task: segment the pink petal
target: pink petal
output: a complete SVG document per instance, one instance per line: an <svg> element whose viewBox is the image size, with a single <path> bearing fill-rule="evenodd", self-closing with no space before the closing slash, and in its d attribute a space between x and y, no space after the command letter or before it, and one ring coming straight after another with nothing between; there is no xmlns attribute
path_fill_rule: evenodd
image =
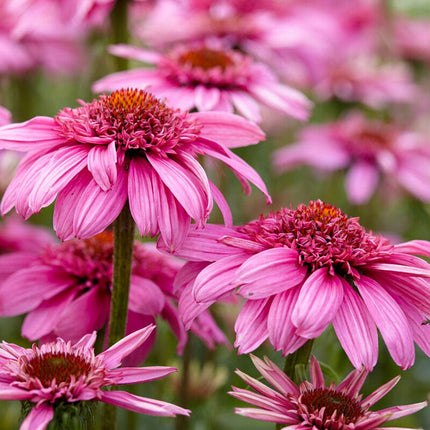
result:
<svg viewBox="0 0 430 430"><path fill-rule="evenodd" d="M268 249L252 256L246 261L242 265L237 271L234 281L235 285L241 286L237 293L248 299L259 299L274 295L293 287L302 282L305 277L308 269L298 263L298 251L285 247Z"/></svg>
<svg viewBox="0 0 430 430"><path fill-rule="evenodd" d="M249 418L270 422L279 423L290 424L294 424L297 420L286 416L285 413L279 413L272 411L267 411L262 409L252 408L235 408L235 413ZM287 430L287 426L282 429ZM293 427L291 430L295 430Z"/></svg>
<svg viewBox="0 0 430 430"><path fill-rule="evenodd" d="M42 403L37 405L33 408L25 419L20 426L20 430L45 430L50 422L54 416L53 406L45 403Z"/></svg>
<svg viewBox="0 0 430 430"><path fill-rule="evenodd" d="M8 383L0 382L0 400L23 400L30 399L33 395L34 394L26 390L13 386Z"/></svg>
<svg viewBox="0 0 430 430"><path fill-rule="evenodd" d="M291 316L292 322L297 328L296 334L308 338L314 338L319 336L333 319L343 299L343 285L340 279L337 275L330 275L327 268L321 268L312 273L306 280L301 288L297 302Z"/></svg>
<svg viewBox="0 0 430 430"><path fill-rule="evenodd" d="M94 145L89 152L87 161L89 170L93 176L94 180L103 191L108 191L116 181L117 177L117 169L116 165L117 159L117 155L114 140L106 146L102 145Z"/></svg>
<svg viewBox="0 0 430 430"><path fill-rule="evenodd" d="M244 354L248 353L259 347L268 337L267 318L270 306L270 299L264 299L258 300L247 301L237 317L235 325L236 339L234 346L238 348L238 354Z"/></svg>
<svg viewBox="0 0 430 430"><path fill-rule="evenodd" d="M113 379L117 385L124 384L135 384L147 382L162 378L172 373L177 371L177 369L173 367L155 366L149 367L123 367L116 369L109 370L108 377Z"/></svg>
<svg viewBox="0 0 430 430"><path fill-rule="evenodd" d="M355 281L357 288L377 326L378 327L390 353L396 363L404 369L409 368L414 362L415 355L412 332L403 311L393 298L374 280L363 275L360 279Z"/></svg>
<svg viewBox="0 0 430 430"><path fill-rule="evenodd" d="M203 125L200 134L203 138L209 139L229 148L233 148L255 144L265 139L265 134L256 124L238 115L221 112L199 112L189 114L189 118L194 118Z"/></svg>
<svg viewBox="0 0 430 430"><path fill-rule="evenodd" d="M209 180L210 190L213 198L220 210L224 221L225 226L232 228L233 224L233 220L231 211L229 206L226 200L220 190Z"/></svg>
<svg viewBox="0 0 430 430"><path fill-rule="evenodd" d="M20 151L38 151L52 148L58 145L65 144L65 139L60 135L56 129L57 125L53 118L49 117L39 116L22 123L17 123L9 124L0 128L0 149L10 149Z"/></svg>
<svg viewBox="0 0 430 430"><path fill-rule="evenodd" d="M12 252L7 254L0 255L0 279L5 279L12 274L17 271L23 268L28 267L39 261L39 259L34 252ZM40 248L36 251L35 252L39 252Z"/></svg>
<svg viewBox="0 0 430 430"><path fill-rule="evenodd" d="M115 55L119 57L140 61L145 63L154 64L158 62L162 56L161 54L155 51L148 50L125 44L116 44L114 45L110 45L107 49L109 53Z"/></svg>
<svg viewBox="0 0 430 430"><path fill-rule="evenodd" d="M205 302L219 299L221 297L235 288L233 281L237 269L246 259L247 255L236 255L223 258L213 263L201 271L198 275L195 281L193 291L196 302Z"/></svg>
<svg viewBox="0 0 430 430"><path fill-rule="evenodd" d="M198 111L209 111L213 109L218 103L220 98L220 89L216 87L207 87L204 85L197 85L195 88L195 104Z"/></svg>
<svg viewBox="0 0 430 430"><path fill-rule="evenodd" d="M154 316L160 314L165 304L165 296L156 283L149 279L145 279L140 276L132 274L131 277L131 283L129 299L129 309L135 312Z"/></svg>
<svg viewBox="0 0 430 430"><path fill-rule="evenodd" d="M101 401L132 411L149 415L164 416L176 416L176 414L186 415L188 416L190 411L169 403L152 399L145 398L121 391L101 391Z"/></svg>
<svg viewBox="0 0 430 430"><path fill-rule="evenodd" d="M131 353L141 345L149 336L156 326L154 325L148 325L148 326L134 332L122 339L118 342L111 346L110 348L98 355L98 357L102 359L107 369L113 369L120 366L122 359Z"/></svg>
<svg viewBox="0 0 430 430"><path fill-rule="evenodd" d="M403 253L410 254L414 254L421 255L426 257L430 257L430 242L423 240L412 240L410 241L394 245L396 250L397 251Z"/></svg>
<svg viewBox="0 0 430 430"><path fill-rule="evenodd" d="M357 162L350 168L346 177L345 184L346 191L350 201L354 204L366 204L376 189L379 179L379 172L375 165L365 161Z"/></svg>
<svg viewBox="0 0 430 430"><path fill-rule="evenodd" d="M14 273L1 284L0 289L0 315L5 316L11 316L30 311L37 307L42 301L50 298L58 294L67 289L76 283L76 278L62 270L46 266L35 266L23 269Z"/></svg>
<svg viewBox="0 0 430 430"><path fill-rule="evenodd" d="M376 327L370 314L359 295L351 288L347 282L341 279L344 286L344 298L342 303L333 319L333 326L341 345L356 369L360 369L363 365L369 371L373 369L378 357L378 337Z"/></svg>
<svg viewBox="0 0 430 430"><path fill-rule="evenodd" d="M97 93L99 92L112 91L126 87L133 88L145 89L150 86L153 93L152 83L159 83L161 80L159 76L155 70L142 68L136 68L136 69L118 72L110 74L96 81L91 87L93 92Z"/></svg>
<svg viewBox="0 0 430 430"><path fill-rule="evenodd" d="M232 91L230 95L231 100L234 106L240 114L249 120L255 123L261 122L261 117L259 104L250 95L243 91Z"/></svg>

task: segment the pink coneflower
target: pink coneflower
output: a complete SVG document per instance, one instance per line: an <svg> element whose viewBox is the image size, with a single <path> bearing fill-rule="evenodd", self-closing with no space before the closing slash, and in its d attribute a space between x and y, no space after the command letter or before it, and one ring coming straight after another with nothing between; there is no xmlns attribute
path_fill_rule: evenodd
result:
<svg viewBox="0 0 430 430"><path fill-rule="evenodd" d="M0 147L29 152L19 166L15 177L6 191L1 204L2 215L15 207L18 213L26 218L52 203L57 196L54 213L54 229L63 241L73 237L88 238L106 229L118 216L128 199L132 215L141 234L154 236L160 232L173 249L179 245L188 231L191 217L200 227L205 224L215 198L223 213L229 213L229 208L218 189L211 183L196 158L197 154L205 154L223 161L236 173L246 190L250 191L249 180L264 192L270 202L265 185L255 170L229 150L227 146L243 146L259 142L264 136L260 128L239 116L219 112L209 113L188 113L173 109L149 93L135 89L120 89L109 96L103 95L90 103L81 102L82 106L74 109L66 108L53 118L37 117L23 123L6 126L0 129Z"/></svg>
<svg viewBox="0 0 430 430"><path fill-rule="evenodd" d="M414 341L430 356L430 326L424 323L430 314L430 265L413 254L430 256L430 242L417 240L393 245L386 239L365 230L359 223L357 218L350 218L337 208L318 200L305 205L301 204L294 210L285 208L239 227L231 228L215 225L208 226L202 231L193 230L177 254L191 261L179 273L186 286L179 304L179 309L187 328L200 312L236 289L246 301L236 321L236 345L241 354L253 351L268 338L276 350L282 350L284 355L294 352L309 339L317 338L331 322L342 346L354 366L372 369L378 359L378 328L395 362L404 369L410 367L415 360ZM166 247L160 240L160 248Z"/></svg>
<svg viewBox="0 0 430 430"><path fill-rule="evenodd" d="M368 120L360 113L355 112L336 122L319 125L314 125L307 127L301 131L298 142L273 152L273 162L278 171L282 172L300 164L306 164L323 171L330 171L345 168L349 169L346 178L345 186L348 197L353 204L363 204L367 202L375 191L382 175L387 179L398 183L416 197L426 202L430 201L430 190L428 186L430 179L430 139L416 132L406 130L397 125L375 120Z"/></svg>
<svg viewBox="0 0 430 430"><path fill-rule="evenodd" d="M352 371L337 387L334 383L326 386L321 368L315 357L311 358L310 369L311 381L304 381L297 386L282 370L266 357L262 360L251 355L252 361L262 377L274 387L269 387L260 381L238 370L236 372L254 391L232 387L233 391L228 393L234 397L258 408L236 408L235 412L240 415L259 420L284 424L283 430L324 430L328 429L337 430L382 430L381 425L387 422L416 412L426 407L427 402L391 407L377 411L369 410L372 406L389 392L399 382L400 376L393 379L377 389L363 400L363 395L359 393L368 373L364 369ZM398 427L389 427L393 430L402 430Z"/></svg>
<svg viewBox="0 0 430 430"><path fill-rule="evenodd" d="M178 414L189 415L189 411L178 406L162 401L140 397L123 391L111 391L101 390L105 386L141 383L161 378L175 371L175 368L158 366L137 368L119 367L123 359L145 341L155 327L148 326L131 334L96 356L93 347L97 333L87 334L74 345L59 338L56 342L44 344L39 347L34 344L32 348L28 349L2 341L0 345L0 399L5 400L21 400L29 402L34 406L19 428L45 430L54 416L55 409L68 404L79 406L78 402L96 400L148 415L171 416Z"/></svg>
<svg viewBox="0 0 430 430"><path fill-rule="evenodd" d="M165 97L171 106L188 110L194 108L200 111L224 111L231 112L234 108L242 115L255 122L261 121L259 103L303 121L308 118L312 103L303 94L289 86L282 84L266 65L255 62L248 56L236 50L228 49L217 43L203 43L191 45L180 45L163 54L153 51L149 51L126 45L115 45L110 47L110 52L116 55L155 64L155 69L142 68L111 74L96 82L93 86L95 92L110 91L129 86L148 89L159 97Z"/></svg>
<svg viewBox="0 0 430 430"><path fill-rule="evenodd" d="M27 313L22 328L22 335L31 340L41 339L45 341L55 339L57 336L75 342L86 333L103 328L108 322L112 287L113 237L112 232L107 231L92 238L83 240L73 240L60 244L43 246L38 252L23 258L22 253L10 253L0 257L1 274L3 278L0 287L0 316L10 316ZM173 257L161 254L152 244L135 241L134 246L127 331L128 333L154 322L157 315L166 320L179 341L178 352L182 352L187 337L176 308L177 295L174 291L173 282L176 275L183 263ZM210 348L217 342L228 343L225 337L215 323L210 314L206 311L191 329L204 340ZM141 362L150 350L155 339L155 331L133 356L136 363Z"/></svg>

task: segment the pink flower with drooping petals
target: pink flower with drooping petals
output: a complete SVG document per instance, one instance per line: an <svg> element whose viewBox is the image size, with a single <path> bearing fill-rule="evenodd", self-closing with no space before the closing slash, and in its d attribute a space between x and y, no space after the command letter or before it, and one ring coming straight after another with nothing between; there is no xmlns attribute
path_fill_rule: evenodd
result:
<svg viewBox="0 0 430 430"><path fill-rule="evenodd" d="M50 341L58 337L75 342L85 334L105 327L109 318L112 284L113 262L113 232L107 231L88 239L82 240L73 240L60 244L50 244L39 248L37 253L10 253L0 256L0 316L10 316L28 313L22 326L22 335L32 341L38 339ZM178 340L178 354L182 352L188 337L179 318L176 305L178 296L173 287L174 278L183 263L174 257L161 254L152 244L135 241L134 246L127 324L127 334L156 321L156 317L161 317L166 320ZM205 312L193 324L192 329L210 348L217 343L229 343L209 313ZM127 359L135 364L141 363L152 347L155 340L155 330L144 344Z"/></svg>
<svg viewBox="0 0 430 430"><path fill-rule="evenodd" d="M295 209L284 209L235 228L208 224L203 231L193 230L176 254L190 261L178 274L185 287L179 302L179 310L187 329L199 313L238 288L237 294L247 299L235 323L236 339L235 345L241 354L253 351L268 338L276 350L282 350L284 355L294 352L309 339L317 338L331 322L345 352L356 368L372 369L377 361L378 351L378 328L394 361L404 369L412 365L415 357L414 342L430 357L430 326L424 323L430 314L430 264L414 254L430 257L430 242L418 240L393 245L386 239L366 231L359 223L357 218L348 218L340 209L319 201L310 201L308 206L301 204ZM160 239L159 248L168 249Z"/></svg>
<svg viewBox="0 0 430 430"><path fill-rule="evenodd" d="M273 153L273 163L276 169L280 172L288 170L297 165L304 164L309 165L323 171L330 171L348 168L345 184L347 195L350 201L355 204L365 204L376 190L382 174L387 181L396 182L417 198L425 202L430 202L430 139L419 133L403 129L395 124L391 124L376 120L368 120L360 113L355 112L336 122L309 126L303 129L300 133L298 142L280 149Z"/></svg>
<svg viewBox="0 0 430 430"><path fill-rule="evenodd" d="M0 148L28 151L1 202L2 215L15 207L18 213L27 218L55 200L54 227L59 237L65 241L73 237L88 238L103 231L116 219L128 200L132 215L142 236L161 233L172 248L178 247L188 232L191 218L201 227L205 224L215 200L229 223L232 216L223 195L210 181L197 159L197 154L204 154L220 160L232 169L241 181L246 191L250 192L249 180L266 194L267 202L271 201L264 184L257 172L227 148L255 144L265 136L258 126L236 115L219 112L189 113L173 109L149 93L135 89L121 89L108 96L104 95L90 103L81 102L82 106L74 109L66 108L55 117L37 117L23 123L0 127Z"/></svg>
<svg viewBox="0 0 430 430"><path fill-rule="evenodd" d="M312 104L302 93L289 86L282 84L266 65L255 62L248 56L238 51L226 48L219 44L211 43L201 43L189 45L179 45L165 54L141 49L127 45L115 45L110 47L110 52L116 55L155 64L154 69L140 68L111 74L96 82L93 86L94 92L110 91L129 86L145 89L149 88L156 96L166 98L170 105L187 110L195 108L199 111L221 111L232 112L234 108L242 115L255 122L261 121L259 103L297 119L304 120L308 118Z"/></svg>
<svg viewBox="0 0 430 430"><path fill-rule="evenodd" d="M146 340L155 327L150 325L131 334L118 342L102 353L95 355L93 347L96 337L96 332L86 335L73 345L59 338L55 342L43 344L39 347L34 344L32 348L28 349L3 341L0 345L0 399L5 400L25 400L35 405L21 425L20 429L33 429L44 430L53 418L55 408L71 403L75 405L80 401L97 400L143 414L164 416L189 415L190 411L166 402L137 396L124 391L111 391L101 390L106 386L141 383L161 378L175 371L175 368L158 366L137 368L120 367L122 360Z"/></svg>
<svg viewBox="0 0 430 430"><path fill-rule="evenodd" d="M255 408L235 408L236 413L250 418L284 425L283 430L315 430L319 429L344 430L382 430L381 425L387 422L416 412L427 406L427 402L391 407L377 411L369 410L372 406L389 392L399 382L399 376L386 383L365 398L359 392L368 374L364 369L355 369L337 386L333 383L327 386L320 366L315 357L311 357L310 368L311 381L305 381L297 385L277 366L265 356L263 360L251 355L251 359L263 378L272 385L273 389L260 381L238 370L235 372L255 391L233 387L229 394L236 398L257 407ZM402 430L398 427L389 427L393 430Z"/></svg>

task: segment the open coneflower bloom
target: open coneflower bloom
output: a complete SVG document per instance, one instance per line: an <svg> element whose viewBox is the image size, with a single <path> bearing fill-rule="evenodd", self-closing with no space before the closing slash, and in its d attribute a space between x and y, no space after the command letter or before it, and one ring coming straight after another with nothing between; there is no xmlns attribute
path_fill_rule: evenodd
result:
<svg viewBox="0 0 430 430"><path fill-rule="evenodd" d="M166 402L137 396L124 391L113 391L101 390L106 386L141 383L161 378L175 371L175 368L159 366L135 368L120 367L121 361L147 339L154 327L150 325L127 336L102 353L95 355L93 347L97 333L87 334L74 344L67 342L60 338L56 341L27 349L4 341L0 345L0 400L22 400L35 404L21 426L21 430L28 429L44 430L53 418L55 408L69 404L77 404L77 402L95 400L104 402L136 412L150 415L173 416L177 414L188 415L190 411Z"/></svg>
<svg viewBox="0 0 430 430"><path fill-rule="evenodd" d="M430 326L424 323L430 315L430 264L413 254L430 257L430 242L418 240L393 245L385 238L375 235L360 225L357 218L350 218L337 208L318 200L305 205L301 203L295 210L285 208L239 227L231 228L210 224L202 231L193 230L177 254L190 261L178 273L185 287L179 302L179 311L187 328L199 313L237 288L237 294L247 299L235 323L236 339L235 346L239 347L239 353L247 353L254 350L268 338L276 350L281 350L285 355L294 352L309 339L317 338L331 322L344 350L356 368L372 369L378 357L378 328L394 361L403 368L411 367L415 359L414 341L430 356ZM160 249L167 248L160 239Z"/></svg>
<svg viewBox="0 0 430 430"><path fill-rule="evenodd" d="M280 149L273 153L273 162L278 171L288 170L297 165L304 164L311 166L321 171L331 171L344 168L348 169L345 184L347 195L350 201L355 204L364 204L369 200L383 177L386 182L393 182L400 185L416 197L426 202L430 202L430 190L428 186L430 179L430 140L424 135L401 127L395 124L374 120L368 120L361 113L355 112L336 122L306 127L300 133L298 142Z"/></svg>
<svg viewBox="0 0 430 430"><path fill-rule="evenodd" d="M135 89L121 89L108 96L103 95L89 103L81 102L82 107L62 109L56 117L36 117L24 123L8 125L0 128L0 148L29 151L18 167L15 176L5 193L1 205L2 215L14 207L25 219L52 203L57 196L54 213L54 229L63 241L73 237L88 238L103 231L116 219L128 200L132 215L142 236L161 233L173 248L179 245L188 231L191 218L200 226L204 225L212 208L213 200L217 202L226 218L230 219L229 207L219 190L210 182L204 170L197 160L197 155L204 154L219 159L231 168L240 179L246 191L250 191L248 180L262 190L270 201L265 185L255 170L227 148L255 144L265 136L259 127L239 116L222 112L188 113L173 109L149 93Z"/></svg>
<svg viewBox="0 0 430 430"><path fill-rule="evenodd" d="M242 115L257 123L261 120L259 104L278 110L296 119L303 120L308 119L312 104L301 92L281 83L271 70L264 64L255 62L248 56L236 50L226 48L219 44L198 43L200 44L182 45L176 46L166 54L150 51L127 45L115 45L110 47L110 52L116 55L155 64L155 68L140 68L111 74L93 84L93 91L110 91L127 86L148 89L159 97L164 97L172 106L183 109L195 108L199 111L224 111L231 112L234 108Z"/></svg>
<svg viewBox="0 0 430 430"><path fill-rule="evenodd" d="M238 370L236 372L254 391L233 387L232 396L257 407L258 408L235 408L236 413L250 418L283 424L282 430L324 430L328 429L337 430L382 430L381 425L389 421L417 412L427 405L426 401L419 403L391 407L376 411L369 410L373 405L390 391L399 380L400 376L395 378L380 387L364 399L360 391L368 373L363 369L354 369L337 387L334 383L326 386L321 368L315 357L311 358L310 369L311 381L304 381L297 386L282 370L266 357L262 360L251 355L252 361L262 377L274 387L272 388L264 384L260 381ZM390 430L402 430L398 427L389 427Z"/></svg>
<svg viewBox="0 0 430 430"><path fill-rule="evenodd" d="M37 253L13 252L0 256L0 316L11 316L28 313L22 326L22 335L32 341L39 339L49 341L58 337L75 342L87 333L101 329L108 324L111 299L113 264L113 233L108 230L89 239L79 240L75 239L62 243L51 244L41 247ZM178 352L181 353L187 340L187 336L177 310L177 295L173 286L174 279L183 262L171 256L164 255L155 248L154 244L135 241L134 245L127 325L127 334L156 321L157 316L164 318L178 339ZM209 347L213 347L217 342L229 343L209 313L201 314L192 327L192 331L204 340ZM133 359L133 364L140 363L151 349L155 338L155 329L142 346L126 359L128 363Z"/></svg>

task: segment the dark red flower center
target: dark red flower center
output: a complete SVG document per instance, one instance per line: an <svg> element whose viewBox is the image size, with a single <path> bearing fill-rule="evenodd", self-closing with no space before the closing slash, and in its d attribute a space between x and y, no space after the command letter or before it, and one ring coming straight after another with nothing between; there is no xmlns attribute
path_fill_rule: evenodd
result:
<svg viewBox="0 0 430 430"><path fill-rule="evenodd" d="M60 132L66 139L82 143L99 144L107 144L114 141L118 150L125 152L129 155L144 155L148 153L163 155L175 153L186 145L195 140L201 127L200 125L187 118L187 113L171 108L165 103L148 92L137 89L120 89L109 95L103 95L89 103L81 102L82 106L74 109L67 108L61 111L54 119L60 127Z"/></svg>
<svg viewBox="0 0 430 430"><path fill-rule="evenodd" d="M230 66L234 65L234 62L230 56L225 52L218 50L203 47L198 49L193 50L189 50L181 54L178 58L178 62L183 65L188 65L194 68L200 68L205 70L209 70L217 67L223 70Z"/></svg>
<svg viewBox="0 0 430 430"><path fill-rule="evenodd" d="M250 236L252 240L262 244L267 247L276 247L285 246L297 250L300 264L310 266L313 271L322 267L328 267L331 272L354 275L351 268L365 264L391 252L392 247L386 239L366 231L358 222L358 218L350 218L339 209L319 200L310 202L308 206L301 204L294 210L284 208L277 212L244 225L240 230Z"/></svg>
<svg viewBox="0 0 430 430"><path fill-rule="evenodd" d="M91 373L92 369L91 363L88 362L81 356L65 352L51 352L40 353L29 359L23 357L22 371L30 377L39 379L44 387L49 388L54 378L57 385L63 382L69 384L74 376L75 381L82 377L86 377Z"/></svg>
<svg viewBox="0 0 430 430"><path fill-rule="evenodd" d="M317 389L306 391L301 395L301 403L306 406L309 415L316 417L312 420L313 428L324 430L331 428L327 422L333 421L347 425L351 423L355 423L365 412L357 400L341 392L326 388ZM323 415L321 418L321 411L323 411ZM335 428L344 428L340 426Z"/></svg>

